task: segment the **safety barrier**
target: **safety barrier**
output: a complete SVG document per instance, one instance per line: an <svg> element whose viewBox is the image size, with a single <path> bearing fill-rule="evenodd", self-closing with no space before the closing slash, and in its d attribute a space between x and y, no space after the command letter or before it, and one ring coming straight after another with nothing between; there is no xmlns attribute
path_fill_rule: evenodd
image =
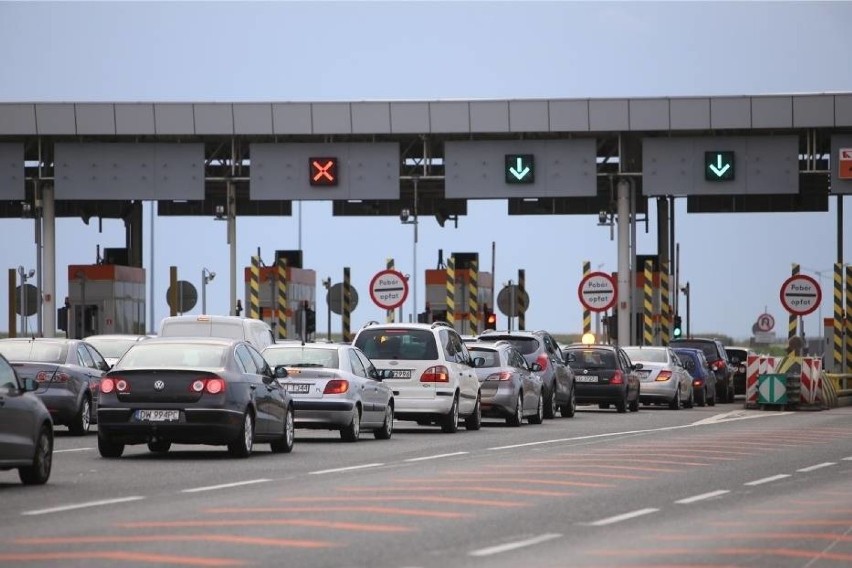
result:
<svg viewBox="0 0 852 568"><path fill-rule="evenodd" d="M837 402L837 406L848 406L852 405L852 374L823 373L824 379L824 384L828 385L834 391Z"/></svg>
<svg viewBox="0 0 852 568"><path fill-rule="evenodd" d="M759 376L776 372L776 358L772 356L749 355L747 358L746 381L746 393L745 408L757 408L759 396L758 390Z"/></svg>
<svg viewBox="0 0 852 568"><path fill-rule="evenodd" d="M775 357L751 355L747 358L746 373L746 393L745 408L759 408L760 375L779 374L786 376L786 408L791 409L817 409L837 407L840 389L831 384L822 368L822 359L814 357L803 357L788 355L777 361ZM849 390L850 404L852 404L852 389ZM852 387L852 375L850 375L850 387Z"/></svg>

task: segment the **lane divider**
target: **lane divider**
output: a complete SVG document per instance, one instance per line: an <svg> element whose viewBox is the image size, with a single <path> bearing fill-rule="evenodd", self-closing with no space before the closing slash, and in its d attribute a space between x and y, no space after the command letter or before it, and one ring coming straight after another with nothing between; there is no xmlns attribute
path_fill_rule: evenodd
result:
<svg viewBox="0 0 852 568"><path fill-rule="evenodd" d="M549 533L528 539L476 550L469 553L470 556L479 557L489 556L531 546L561 537L563 535L556 533Z"/></svg>
<svg viewBox="0 0 852 568"><path fill-rule="evenodd" d="M34 516L68 511L94 507L125 503L142 500L146 497L138 496L131 496L129 497L100 500L66 505L43 509L27 511L20 513L23 515L30 516Z"/></svg>
<svg viewBox="0 0 852 568"><path fill-rule="evenodd" d="M310 475L319 475L333 473L352 471L383 466L385 463L370 463L372 464L367 464L323 470L309 472Z"/></svg>
<svg viewBox="0 0 852 568"><path fill-rule="evenodd" d="M657 512L661 509L655 508L646 508L599 520L588 524L588 526L605 526L628 520L653 513Z"/></svg>
<svg viewBox="0 0 852 568"><path fill-rule="evenodd" d="M779 474L776 475L748 482L743 485L748 486L756 486L764 484L791 477L791 475L787 474Z"/></svg>
<svg viewBox="0 0 852 568"><path fill-rule="evenodd" d="M807 473L835 465L836 465L836 462L826 462L814 465L796 470L798 472Z"/></svg>
<svg viewBox="0 0 852 568"><path fill-rule="evenodd" d="M462 455L466 455L470 452L461 451L457 452L420 457L403 460L405 462L417 462L456 456Z"/></svg>
<svg viewBox="0 0 852 568"><path fill-rule="evenodd" d="M680 504L689 504L710 499L726 494L730 493L730 490L719 490L710 492L675 501L675 503Z"/></svg>
<svg viewBox="0 0 852 568"><path fill-rule="evenodd" d="M270 479L256 479L254 480L249 480L238 482L202 487L191 488L182 490L183 493L192 493L209 491L223 489L268 482L273 481Z"/></svg>

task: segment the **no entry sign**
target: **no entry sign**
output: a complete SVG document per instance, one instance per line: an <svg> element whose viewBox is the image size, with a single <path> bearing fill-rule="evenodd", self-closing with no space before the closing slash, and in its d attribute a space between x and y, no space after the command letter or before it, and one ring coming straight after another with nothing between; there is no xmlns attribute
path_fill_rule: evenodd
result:
<svg viewBox="0 0 852 568"><path fill-rule="evenodd" d="M578 295L581 303L586 309L596 312L603 312L614 306L617 300L616 287L616 283L610 275L602 272L591 272L583 277L578 288Z"/></svg>
<svg viewBox="0 0 852 568"><path fill-rule="evenodd" d="M383 309L394 309L402 305L407 298L408 292L408 283L406 279L400 272L393 270L384 270L377 273L373 278L370 284L370 297L377 306Z"/></svg>

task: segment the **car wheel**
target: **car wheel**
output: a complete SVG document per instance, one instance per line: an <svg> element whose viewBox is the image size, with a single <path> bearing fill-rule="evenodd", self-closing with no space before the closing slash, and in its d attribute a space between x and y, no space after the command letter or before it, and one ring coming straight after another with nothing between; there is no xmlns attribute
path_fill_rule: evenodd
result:
<svg viewBox="0 0 852 568"><path fill-rule="evenodd" d="M716 397L715 393L712 397L708 397L707 400L707 405L713 407L711 406L715 406L716 402Z"/></svg>
<svg viewBox="0 0 852 568"><path fill-rule="evenodd" d="M567 418L573 418L576 413L576 398L574 389L572 387L570 397L568 403L563 405L560 410L562 417Z"/></svg>
<svg viewBox="0 0 852 568"><path fill-rule="evenodd" d="M506 418L507 425L514 427L518 427L521 425L523 417L523 393L519 392L516 402L516 406L514 411L512 415Z"/></svg>
<svg viewBox="0 0 852 568"><path fill-rule="evenodd" d="M701 391L700 391L698 396L696 399L696 404L700 407L704 407L706 403L706 387L702 387Z"/></svg>
<svg viewBox="0 0 852 568"><path fill-rule="evenodd" d="M46 483L50 476L52 465L53 441L50 430L47 426L43 426L40 432L36 447L32 465L19 468L19 478L24 485L40 485Z"/></svg>
<svg viewBox="0 0 852 568"><path fill-rule="evenodd" d="M480 398L478 393L473 413L465 419L465 426L467 430L474 431L481 429L482 421Z"/></svg>
<svg viewBox="0 0 852 568"><path fill-rule="evenodd" d="M618 413L625 413L627 410L627 394L625 393L621 399L615 403L615 407Z"/></svg>
<svg viewBox="0 0 852 568"><path fill-rule="evenodd" d="M354 442L358 441L360 434L360 424L361 416L360 407L356 406L356 407L349 425L340 430L340 434L343 441L348 442Z"/></svg>
<svg viewBox="0 0 852 568"><path fill-rule="evenodd" d="M251 412L247 410L244 415L243 424L236 439L228 444L228 452L232 457L241 458L245 458L249 457L253 449L254 435L254 421Z"/></svg>
<svg viewBox="0 0 852 568"><path fill-rule="evenodd" d="M381 428L374 431L374 436L376 439L387 440L391 438L393 431L394 410L393 405L389 403L386 407L384 421Z"/></svg>
<svg viewBox="0 0 852 568"><path fill-rule="evenodd" d="M636 399L630 402L629 401L628 407L631 413L632 412L638 412L639 410L639 397L637 392L637 396Z"/></svg>
<svg viewBox="0 0 852 568"><path fill-rule="evenodd" d="M599 403L598 406L601 409L608 409L610 405L609 403Z"/></svg>
<svg viewBox="0 0 852 568"><path fill-rule="evenodd" d="M98 449L101 456L105 458L119 458L123 453L125 445L120 443L112 442L105 434L99 433L98 436Z"/></svg>
<svg viewBox="0 0 852 568"><path fill-rule="evenodd" d="M81 436L87 433L91 424L91 404L88 398L84 396L77 413L69 425L69 430L71 434Z"/></svg>
<svg viewBox="0 0 852 568"><path fill-rule="evenodd" d="M528 418L528 422L531 424L542 424L544 419L544 398L540 395L538 399L537 405L536 414Z"/></svg>
<svg viewBox="0 0 852 568"><path fill-rule="evenodd" d="M681 405L680 394L679 390L680 389L676 390L672 399L669 403L669 408L673 410L681 410Z"/></svg>
<svg viewBox="0 0 852 568"><path fill-rule="evenodd" d="M557 409L556 398L554 390L556 385L554 381L553 388L546 391L544 405L545 403L544 414L545 419L551 419L555 418L556 413Z"/></svg>
<svg viewBox="0 0 852 568"><path fill-rule="evenodd" d="M163 454L168 452L171 446L171 442L159 439L155 440L149 441L147 445L150 452Z"/></svg>
<svg viewBox="0 0 852 568"><path fill-rule="evenodd" d="M453 401L452 406L448 413L443 418L441 422L441 428L444 433L455 433L458 429L459 420L458 399L458 395L455 395Z"/></svg>
<svg viewBox="0 0 852 568"><path fill-rule="evenodd" d="M290 453L294 446L295 431L294 420L294 412L292 406L288 406L287 409L284 420L282 437L278 440L274 440L270 443L271 451L274 453Z"/></svg>
<svg viewBox="0 0 852 568"><path fill-rule="evenodd" d="M694 391L695 390L691 389L690 390L689 398L685 404L686 409L691 409L693 408L695 403L694 398Z"/></svg>

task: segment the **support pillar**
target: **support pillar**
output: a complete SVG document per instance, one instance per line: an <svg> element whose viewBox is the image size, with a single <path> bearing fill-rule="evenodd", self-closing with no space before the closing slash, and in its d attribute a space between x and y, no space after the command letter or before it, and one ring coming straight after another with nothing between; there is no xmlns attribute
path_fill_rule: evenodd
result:
<svg viewBox="0 0 852 568"><path fill-rule="evenodd" d="M630 279L630 251L629 247L630 227L630 184L628 180L622 179L617 182L617 196L618 266L618 299L617 303L618 337L618 343L628 346L631 342L630 336L632 311L630 291L632 286Z"/></svg>
<svg viewBox="0 0 852 568"><path fill-rule="evenodd" d="M43 232L42 239L43 252L42 273L42 293L43 333L45 337L56 337L56 317L56 226L54 188L52 184L45 184L42 188L42 228Z"/></svg>

